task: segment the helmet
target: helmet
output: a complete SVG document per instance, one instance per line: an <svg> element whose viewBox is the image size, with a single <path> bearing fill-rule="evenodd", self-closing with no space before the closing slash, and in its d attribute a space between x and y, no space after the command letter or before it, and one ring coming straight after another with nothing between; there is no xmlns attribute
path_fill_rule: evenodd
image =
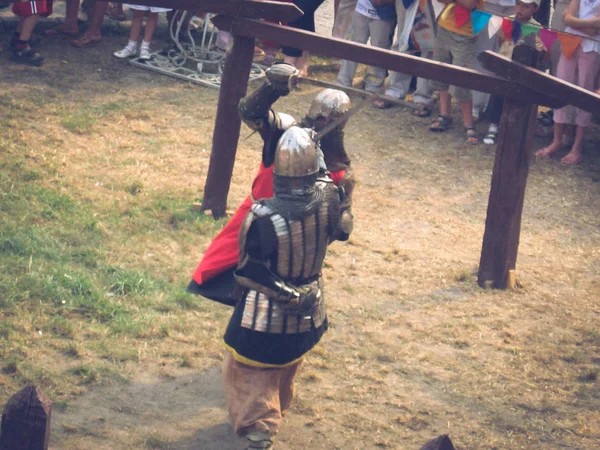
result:
<svg viewBox="0 0 600 450"><path fill-rule="evenodd" d="M329 119L338 117L350 110L351 106L351 101L347 94L342 91L333 89L323 89L313 100L306 117L312 121L322 118Z"/></svg>
<svg viewBox="0 0 600 450"><path fill-rule="evenodd" d="M273 185L276 196L281 194L296 195L306 195L313 192L317 174L319 169L317 159L317 150L316 145L308 130L297 126L293 126L284 132L278 142L275 154L273 173L274 173L274 183Z"/></svg>
<svg viewBox="0 0 600 450"><path fill-rule="evenodd" d="M274 168L274 174L287 177L302 177L318 173L317 154L316 145L308 131L297 126L293 126L284 132L278 142L275 155Z"/></svg>

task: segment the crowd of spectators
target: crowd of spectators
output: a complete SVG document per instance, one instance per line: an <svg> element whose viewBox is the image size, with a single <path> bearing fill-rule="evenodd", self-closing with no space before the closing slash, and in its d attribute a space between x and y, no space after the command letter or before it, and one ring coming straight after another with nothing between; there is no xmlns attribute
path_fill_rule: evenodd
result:
<svg viewBox="0 0 600 450"><path fill-rule="evenodd" d="M426 2L414 0L334 0L334 18L332 36L399 52L407 52L438 61L484 71L476 57L479 52L493 50L509 56L515 44L522 43L547 51L549 72L556 76L588 90L597 90L600 67L600 0L430 0ZM502 98L492 98L487 94L424 79L412 80L412 76L376 67L368 67L360 84L367 91L385 95L372 103L374 108L389 109L396 103L385 98L403 99L412 91L412 100L420 107L413 110L414 115L425 118L432 115L435 103L434 94L437 90L439 111L428 129L433 132L444 132L452 126L452 97L459 103L467 143L476 144L481 142L475 126L485 113L490 123L482 142L495 145L502 105ZM102 41L101 26L106 16L119 21L127 20L122 4L88 0L65 0L66 5L64 22L43 32L42 37L67 37L75 47L88 48ZM471 18L459 22L456 15L476 9L487 11L499 17L508 17L517 22L582 36L582 40L573 56L569 58L562 53L559 40L547 50L538 38L519 35L513 43L514 36L505 36L502 32L490 34L488 27L474 34ZM574 135L571 151L561 161L566 164L578 164L582 159L584 131L591 121L591 113L566 107L555 111L545 111L540 117L540 134L554 134L552 144L536 153L538 157L548 158L554 154ZM12 6L13 13L19 17L19 24L10 41L11 60L19 63L41 66L44 59L36 48L42 38L33 32L38 18L52 15L53 0L14 1L0 0L0 7ZM113 54L120 59L138 56L143 59L151 58L149 47L159 14L167 9L126 5L134 12L128 44ZM325 0L284 0L296 4L305 14L299 19L286 25L308 31L315 31L315 13ZM303 77L308 75L308 51L285 46L281 48L283 60L297 67ZM338 85L353 86L358 64L349 60L339 61ZM263 64L269 64L275 60L276 42L262 42L255 50L255 56L264 57ZM224 50L231 44L228 33L219 31L216 45ZM87 20L87 30L79 34L79 23ZM142 32L144 16L147 16L141 46L138 41ZM169 21L175 16L170 12Z"/></svg>

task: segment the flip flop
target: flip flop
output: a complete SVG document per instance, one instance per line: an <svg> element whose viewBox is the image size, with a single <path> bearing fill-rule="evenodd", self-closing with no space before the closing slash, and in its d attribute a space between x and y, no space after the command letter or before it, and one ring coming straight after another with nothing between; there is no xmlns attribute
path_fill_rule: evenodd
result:
<svg viewBox="0 0 600 450"><path fill-rule="evenodd" d="M73 39L78 37L79 35L79 31L73 32L68 32L63 30L59 27L55 27L46 30L42 33L46 37L58 37L66 39Z"/></svg>
<svg viewBox="0 0 600 450"><path fill-rule="evenodd" d="M92 38L87 34L83 34L80 38L72 40L71 44L79 48L88 48L96 46L101 40L101 38Z"/></svg>

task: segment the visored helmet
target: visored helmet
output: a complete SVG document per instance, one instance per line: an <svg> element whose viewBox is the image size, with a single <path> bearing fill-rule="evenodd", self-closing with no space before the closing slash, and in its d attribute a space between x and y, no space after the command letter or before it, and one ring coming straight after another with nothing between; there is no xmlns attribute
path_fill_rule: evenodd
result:
<svg viewBox="0 0 600 450"><path fill-rule="evenodd" d="M284 132L278 142L275 155L274 168L274 174L287 177L302 177L318 173L317 152L315 143L306 129L297 126L293 126Z"/></svg>
<svg viewBox="0 0 600 450"><path fill-rule="evenodd" d="M333 89L323 89L313 100L306 117L312 121L322 118L327 120L331 120L341 116L351 109L351 103L350 99L346 93L342 91Z"/></svg>
<svg viewBox="0 0 600 450"><path fill-rule="evenodd" d="M275 194L304 195L311 193L314 189L314 186L319 169L317 158L317 147L308 130L297 126L293 126L286 130L279 140L276 148L273 172L274 174L274 188Z"/></svg>

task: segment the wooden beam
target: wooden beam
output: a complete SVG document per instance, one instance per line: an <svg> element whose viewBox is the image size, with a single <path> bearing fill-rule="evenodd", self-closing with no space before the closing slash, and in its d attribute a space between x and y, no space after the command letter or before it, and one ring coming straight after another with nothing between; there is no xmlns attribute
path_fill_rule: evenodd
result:
<svg viewBox="0 0 600 450"><path fill-rule="evenodd" d="M230 31L232 34L265 40L271 40L279 43L331 56L380 67L428 79L440 81L471 89L505 97L518 101L544 105L554 108L564 106L566 103L555 100L542 93L496 76L485 74L474 70L437 62L415 56L377 48L337 38L320 36L311 32L295 29L285 26L248 19L217 16L211 20L220 29Z"/></svg>
<svg viewBox="0 0 600 450"><path fill-rule="evenodd" d="M501 55L490 51L478 54L478 58L486 69L508 80L541 92L545 92L547 96L561 103L568 104L593 113L600 111L600 96L591 91L582 88L573 84L566 82L539 70L519 63Z"/></svg>
<svg viewBox="0 0 600 450"><path fill-rule="evenodd" d="M304 14L298 7L291 3L273 1L241 0L128 0L116 0L115 3L128 3L149 6L162 7L189 11L208 12L227 15L237 17L245 17L255 19L263 19L267 20L289 22L298 19Z"/></svg>
<svg viewBox="0 0 600 450"><path fill-rule="evenodd" d="M30 385L13 395L8 401L2 414L0 429L0 450L48 450L50 432L51 402L47 396L36 387Z"/></svg>
<svg viewBox="0 0 600 450"><path fill-rule="evenodd" d="M218 106L214 130L212 147L208 172L204 190L204 195L201 210L206 211L210 210L215 219L225 217L227 198L235 160L241 125L241 119L238 112L238 103L246 95L250 71L254 54L255 39L233 35L233 45L226 58L223 70Z"/></svg>
<svg viewBox="0 0 600 450"><path fill-rule="evenodd" d="M511 287L511 272L515 270L520 234L521 219L526 185L533 149L533 143L536 121L537 106L505 98L499 130L486 219L478 276L478 284L482 287L491 287L502 289ZM513 59L523 64L536 64L539 59L539 52L525 45L519 45L514 48Z"/></svg>

